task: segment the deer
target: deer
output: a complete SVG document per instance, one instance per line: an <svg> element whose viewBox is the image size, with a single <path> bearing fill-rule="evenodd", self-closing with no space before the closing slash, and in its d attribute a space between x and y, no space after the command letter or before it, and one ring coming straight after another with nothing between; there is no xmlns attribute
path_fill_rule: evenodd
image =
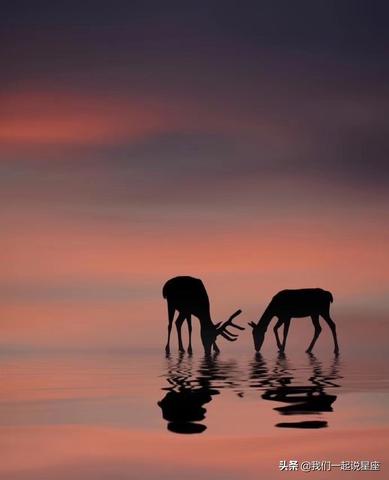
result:
<svg viewBox="0 0 389 480"><path fill-rule="evenodd" d="M300 318L310 316L312 320L314 328L314 335L312 341L305 352L310 354L322 330L319 320L320 315L325 320L331 330L334 343L334 352L337 356L339 352L336 330L336 326L330 315L330 305L333 301L333 297L331 293L320 288L304 288L306 289L284 290L280 291L273 297L257 324L253 322L248 322L252 329L255 351L259 352L262 346L267 329L273 317L279 318L273 328L279 353L284 353L291 318ZM283 337L283 341L281 342L278 334L278 330L282 325L284 326Z"/></svg>
<svg viewBox="0 0 389 480"><path fill-rule="evenodd" d="M227 327L233 327L239 330L245 329L231 321L242 312L238 310L230 316L227 321L214 324L211 319L209 298L203 282L199 279L188 276L178 276L169 280L164 284L162 292L163 296L167 300L168 316L168 334L167 343L165 349L166 353L170 354L170 340L172 325L174 318L175 312L178 311L178 315L175 322L177 330L179 350L181 352L185 352L182 341L181 330L182 324L186 319L188 326L189 340L188 349L188 353L192 355L192 348L191 339L192 329L191 316L193 315L199 319L200 323L200 334L205 354L210 355L213 347L214 353L219 353L220 351L215 341L219 335L232 342L237 340L238 335L227 330Z"/></svg>

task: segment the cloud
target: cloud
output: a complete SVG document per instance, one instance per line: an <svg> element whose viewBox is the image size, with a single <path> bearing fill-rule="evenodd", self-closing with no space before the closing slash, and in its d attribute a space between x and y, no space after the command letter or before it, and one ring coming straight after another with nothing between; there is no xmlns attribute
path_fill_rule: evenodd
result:
<svg viewBox="0 0 389 480"><path fill-rule="evenodd" d="M101 145L133 140L149 134L166 130L172 121L172 114L158 101L154 101L152 105L128 95L124 97L104 95L96 96L71 92L54 91L13 91L0 96L2 107L0 115L0 146L4 146L10 150L14 148L18 153L26 144L31 150L34 157L34 146L54 145L56 150L68 144L75 146L80 145Z"/></svg>

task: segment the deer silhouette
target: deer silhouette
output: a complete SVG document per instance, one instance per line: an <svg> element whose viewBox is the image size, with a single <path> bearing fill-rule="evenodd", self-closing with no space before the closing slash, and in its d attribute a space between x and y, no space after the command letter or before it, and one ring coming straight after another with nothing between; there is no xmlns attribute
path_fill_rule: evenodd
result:
<svg viewBox="0 0 389 480"><path fill-rule="evenodd" d="M330 292L319 288L306 288L308 289L284 290L277 293L272 299L257 324L253 322L248 323L253 329L253 337L255 350L259 352L263 343L266 331L273 317L278 317L274 330L277 345L280 352L284 352L291 319L291 318L311 316L314 327L314 336L306 352L311 352L322 330L319 321L319 315L326 321L332 332L334 343L334 353L339 354L335 322L330 318L330 305L333 301L333 297ZM278 330L283 324L284 330L283 341L281 342L278 334Z"/></svg>
<svg viewBox="0 0 389 480"><path fill-rule="evenodd" d="M168 337L165 349L166 353L170 353L170 337L175 311L177 310L179 314L175 322L177 330L179 347L179 352L184 352L181 333L182 324L186 320L188 324L189 340L188 349L188 353L192 353L191 335L192 331L191 316L194 315L199 319L201 328L201 338L206 356L210 354L213 346L214 351L218 353L220 351L216 343L216 338L220 335L230 341L235 341L238 335L226 330L230 326L241 330L245 329L231 322L242 310L237 310L227 321L214 324L211 319L209 298L203 282L199 279L188 276L179 276L171 279L166 282L162 289L163 297L167 300L168 314Z"/></svg>

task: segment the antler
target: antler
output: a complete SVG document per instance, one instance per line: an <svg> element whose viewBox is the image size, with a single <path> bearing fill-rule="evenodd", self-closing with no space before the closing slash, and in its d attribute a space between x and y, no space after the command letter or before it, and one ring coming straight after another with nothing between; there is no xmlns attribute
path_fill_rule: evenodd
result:
<svg viewBox="0 0 389 480"><path fill-rule="evenodd" d="M238 336L238 335L231 332L227 330L227 327L230 326L236 328L240 330L244 330L244 328L240 326L233 323L232 320L242 312L240 309L230 316L228 320L224 322L221 326L217 328L217 334L219 334L225 338L230 341L236 341Z"/></svg>

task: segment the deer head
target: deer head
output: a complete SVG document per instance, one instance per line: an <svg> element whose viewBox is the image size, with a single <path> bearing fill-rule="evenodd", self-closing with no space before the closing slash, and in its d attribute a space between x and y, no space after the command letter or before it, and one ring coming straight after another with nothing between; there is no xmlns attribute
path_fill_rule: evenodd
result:
<svg viewBox="0 0 389 480"><path fill-rule="evenodd" d="M242 312L240 309L230 316L228 320L224 322L225 323L220 322L214 325L213 324L213 328L202 329L201 333L201 337L205 352L206 356L210 354L213 343L215 342L218 335L220 335L224 338L230 341L236 341L238 336L238 335L231 332L226 327L233 327L239 330L244 330L244 328L240 326L233 323L232 320Z"/></svg>
<svg viewBox="0 0 389 480"><path fill-rule="evenodd" d="M266 329L263 328L259 325L251 321L247 324L253 328L252 332L254 344L256 352L259 352L261 348L264 341L265 331Z"/></svg>

